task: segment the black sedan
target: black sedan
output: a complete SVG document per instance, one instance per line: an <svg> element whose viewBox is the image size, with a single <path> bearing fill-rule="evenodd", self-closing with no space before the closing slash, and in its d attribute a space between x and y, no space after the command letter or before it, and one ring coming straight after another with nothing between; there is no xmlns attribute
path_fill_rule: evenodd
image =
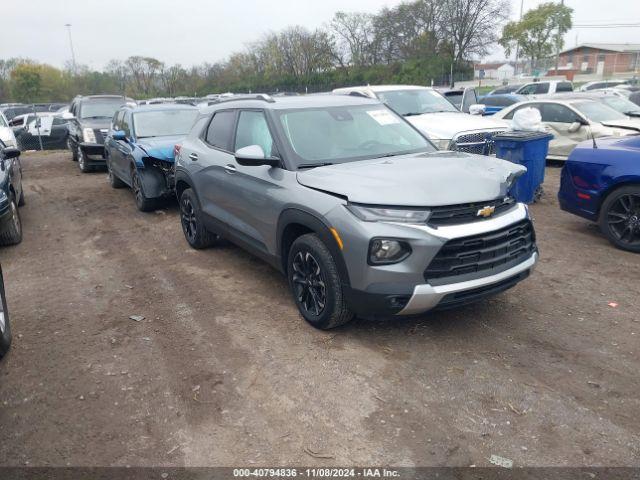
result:
<svg viewBox="0 0 640 480"><path fill-rule="evenodd" d="M20 154L20 150L13 148L6 148L2 142L0 143L0 245L12 245L20 243L22 239L22 226L20 217L18 207L24 205L24 192L22 186L22 171L19 158Z"/></svg>
<svg viewBox="0 0 640 480"><path fill-rule="evenodd" d="M9 349L11 342L11 333L5 293L2 271L0 266L0 359L6 354Z"/></svg>

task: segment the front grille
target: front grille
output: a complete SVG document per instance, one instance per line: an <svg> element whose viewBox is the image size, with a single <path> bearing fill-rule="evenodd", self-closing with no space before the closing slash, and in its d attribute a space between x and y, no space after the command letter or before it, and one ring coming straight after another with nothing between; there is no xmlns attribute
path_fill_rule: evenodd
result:
<svg viewBox="0 0 640 480"><path fill-rule="evenodd" d="M473 274L495 274L512 268L528 258L536 251L535 236L532 224L529 220L524 220L518 223L499 230L473 236L454 239L447 242L437 254L424 272L425 280L433 284L435 280L466 275L473 276Z"/></svg>
<svg viewBox="0 0 640 480"><path fill-rule="evenodd" d="M495 154L495 144L493 140L493 136L503 131L499 130L497 131L488 131L464 133L460 134L453 138L451 149L454 150L469 153L484 155L491 155Z"/></svg>
<svg viewBox="0 0 640 480"><path fill-rule="evenodd" d="M434 227L467 223L477 221L486 220L485 218L478 215L479 211L486 207L491 207L495 208L493 216L500 214L512 208L516 203L512 197L506 197L485 202L478 202L467 204L450 206L432 207L432 212L428 221L428 224Z"/></svg>

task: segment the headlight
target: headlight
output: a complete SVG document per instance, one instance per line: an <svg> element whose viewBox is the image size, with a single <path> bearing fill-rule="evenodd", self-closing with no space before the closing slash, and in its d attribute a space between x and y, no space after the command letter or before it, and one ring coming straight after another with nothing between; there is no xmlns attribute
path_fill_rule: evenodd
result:
<svg viewBox="0 0 640 480"><path fill-rule="evenodd" d="M451 139L431 139L432 143L434 143L438 150L450 150Z"/></svg>
<svg viewBox="0 0 640 480"><path fill-rule="evenodd" d="M371 240L369 247L368 262L371 265L386 265L398 263L407 258L412 252L410 245L406 242L400 240L379 238L375 238Z"/></svg>
<svg viewBox="0 0 640 480"><path fill-rule="evenodd" d="M5 203L8 199L8 198L4 190L0 190L0 204L1 204Z"/></svg>
<svg viewBox="0 0 640 480"><path fill-rule="evenodd" d="M508 191L513 186L517 179L521 177L526 171L527 170L522 170L524 171L519 171L510 173L507 177L505 181Z"/></svg>
<svg viewBox="0 0 640 480"><path fill-rule="evenodd" d="M84 142L89 143L97 143L94 130L90 128L84 128L83 131L83 136Z"/></svg>
<svg viewBox="0 0 640 480"><path fill-rule="evenodd" d="M409 223L413 224L426 222L431 213L428 209L406 209L390 208L368 207L350 204L346 207L350 212L363 221L374 222L379 221L392 222Z"/></svg>

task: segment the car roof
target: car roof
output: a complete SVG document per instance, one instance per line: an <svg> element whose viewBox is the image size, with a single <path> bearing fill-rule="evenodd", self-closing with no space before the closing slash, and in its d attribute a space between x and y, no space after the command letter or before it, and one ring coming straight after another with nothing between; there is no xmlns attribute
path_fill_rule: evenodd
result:
<svg viewBox="0 0 640 480"><path fill-rule="evenodd" d="M264 96L264 99L246 97L238 99L231 98L209 106L202 110L205 112L233 108L249 108L277 110L316 108L340 106L375 105L382 105L378 100L361 97L335 94L312 94L310 95L292 96L274 97Z"/></svg>
<svg viewBox="0 0 640 480"><path fill-rule="evenodd" d="M335 93L351 91L356 90L370 90L374 92L383 92L401 90L414 90L425 89L434 90L430 87L421 86L413 85L377 85L375 86L358 86L339 88L334 90Z"/></svg>
<svg viewBox="0 0 640 480"><path fill-rule="evenodd" d="M88 100L117 99L123 99L126 101L132 101L134 100L124 95L109 95L105 94L103 95L97 95L79 96L78 95L77 100L82 101Z"/></svg>
<svg viewBox="0 0 640 480"><path fill-rule="evenodd" d="M131 105L124 105L122 108L130 110L135 113L136 112L162 111L173 110L198 110L195 106L183 104L164 103L160 104Z"/></svg>

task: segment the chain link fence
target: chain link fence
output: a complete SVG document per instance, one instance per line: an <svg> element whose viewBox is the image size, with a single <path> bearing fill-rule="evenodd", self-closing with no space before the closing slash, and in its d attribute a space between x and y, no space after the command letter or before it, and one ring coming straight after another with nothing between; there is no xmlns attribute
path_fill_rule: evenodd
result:
<svg viewBox="0 0 640 480"><path fill-rule="evenodd" d="M15 116L9 121L9 125L12 129L15 136L18 148L22 151L43 150L55 150L67 148L68 129L68 120L59 115L49 111L44 111L34 106L30 106L25 113Z"/></svg>

